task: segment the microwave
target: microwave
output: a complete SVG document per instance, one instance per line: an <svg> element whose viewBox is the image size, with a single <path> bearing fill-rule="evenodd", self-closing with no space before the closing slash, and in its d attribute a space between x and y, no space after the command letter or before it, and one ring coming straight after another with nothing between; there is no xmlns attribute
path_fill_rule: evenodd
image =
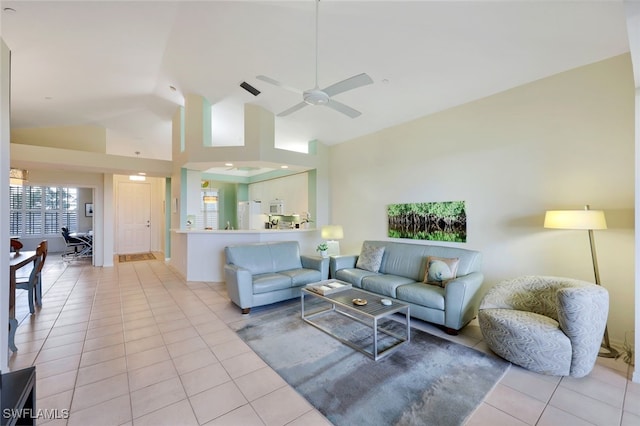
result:
<svg viewBox="0 0 640 426"><path fill-rule="evenodd" d="M269 214L274 215L283 215L284 213L284 201L282 200L274 200L269 202Z"/></svg>

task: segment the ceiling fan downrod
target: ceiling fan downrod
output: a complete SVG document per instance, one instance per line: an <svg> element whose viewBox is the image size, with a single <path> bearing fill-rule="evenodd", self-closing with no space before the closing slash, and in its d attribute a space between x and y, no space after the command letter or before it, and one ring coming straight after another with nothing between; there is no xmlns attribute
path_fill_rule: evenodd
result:
<svg viewBox="0 0 640 426"><path fill-rule="evenodd" d="M314 89L319 89L318 82L318 54L319 56L318 49L318 36L319 32L318 28L319 2L321 0L316 0L315 3L315 85Z"/></svg>

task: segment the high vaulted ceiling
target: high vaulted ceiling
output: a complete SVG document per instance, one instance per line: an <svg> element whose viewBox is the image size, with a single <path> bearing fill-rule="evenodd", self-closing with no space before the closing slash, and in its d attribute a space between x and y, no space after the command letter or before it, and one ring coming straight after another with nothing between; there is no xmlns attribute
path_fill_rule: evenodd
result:
<svg viewBox="0 0 640 426"><path fill-rule="evenodd" d="M313 88L315 77L315 4L313 0L281 2L265 1L2 1L1 36L12 51L12 128L93 125L108 128L108 153L159 159L171 159L171 118L187 93L201 94L214 105L214 139L231 144L242 144L242 104L255 103L276 114L302 101L300 95L255 79L261 74L302 90ZM310 106L276 121L276 146L297 149L314 139L332 145L564 71L629 51L623 1L597 1L359 1L323 0L318 7L318 80L321 88L365 71L375 83L338 95L334 98L362 112L355 120L323 106ZM255 97L238 86L244 80L262 92Z"/></svg>

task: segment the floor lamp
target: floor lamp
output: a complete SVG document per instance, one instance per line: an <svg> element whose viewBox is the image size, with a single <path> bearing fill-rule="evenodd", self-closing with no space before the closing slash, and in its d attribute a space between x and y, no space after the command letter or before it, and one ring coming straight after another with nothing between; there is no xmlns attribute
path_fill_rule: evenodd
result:
<svg viewBox="0 0 640 426"><path fill-rule="evenodd" d="M596 285L601 285L600 280L594 240L593 230L602 230L607 229L606 219L603 211L599 210L590 210L587 204L583 210L561 210L547 211L545 217L544 228L561 229L588 230L595 280ZM605 351L600 351L599 356L609 358L616 358L620 355L617 350L611 347L608 334L607 326L605 325L602 347Z"/></svg>

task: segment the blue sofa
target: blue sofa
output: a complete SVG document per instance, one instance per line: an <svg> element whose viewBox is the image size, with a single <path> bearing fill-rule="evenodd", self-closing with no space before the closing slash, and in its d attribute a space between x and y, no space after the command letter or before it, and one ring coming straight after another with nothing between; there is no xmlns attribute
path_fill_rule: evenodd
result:
<svg viewBox="0 0 640 426"><path fill-rule="evenodd" d="M327 279L329 272L329 259L318 256L300 255L299 245L297 241L284 241L234 245L225 247L226 263L224 267L226 285L228 294L233 303L240 307L243 313L248 313L252 307L260 306L294 298L300 296L300 289L307 284Z"/></svg>
<svg viewBox="0 0 640 426"><path fill-rule="evenodd" d="M484 276L481 271L482 257L480 252L472 250L452 247L393 242L389 241L365 241L362 247L385 247L378 272L357 268L359 255L348 255L332 256L330 260L330 277L350 283L354 286L383 296L404 302L410 305L410 316L429 322L444 326L446 333L455 334L476 316L482 295L481 290ZM456 276L442 287L437 285L423 283L428 268L427 257L458 259Z"/></svg>

